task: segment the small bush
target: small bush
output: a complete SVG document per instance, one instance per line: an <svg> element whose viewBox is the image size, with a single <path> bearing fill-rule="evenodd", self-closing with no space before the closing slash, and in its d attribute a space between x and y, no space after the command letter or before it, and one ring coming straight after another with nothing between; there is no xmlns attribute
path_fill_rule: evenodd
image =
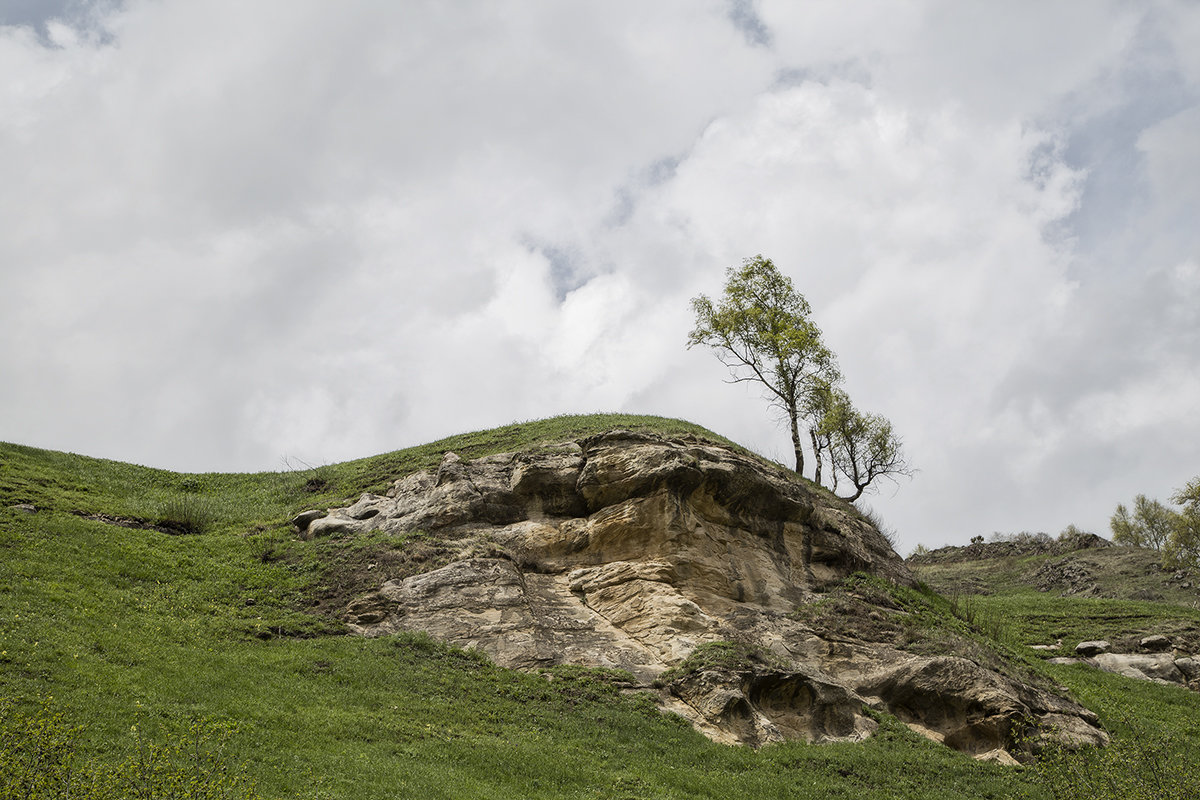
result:
<svg viewBox="0 0 1200 800"><path fill-rule="evenodd" d="M185 493L174 496L160 504L157 515L157 525L184 534L201 534L218 518L213 501L204 495Z"/></svg>
<svg viewBox="0 0 1200 800"><path fill-rule="evenodd" d="M977 595L955 593L948 598L952 615L968 625L970 629L996 642L1007 643L1012 637L1002 616L996 612L983 606L979 601Z"/></svg>

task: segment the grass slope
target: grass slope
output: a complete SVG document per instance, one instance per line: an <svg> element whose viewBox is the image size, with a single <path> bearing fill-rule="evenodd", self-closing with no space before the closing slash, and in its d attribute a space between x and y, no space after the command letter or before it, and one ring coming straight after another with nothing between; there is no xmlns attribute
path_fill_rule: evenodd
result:
<svg viewBox="0 0 1200 800"><path fill-rule="evenodd" d="M97 771L138 758L140 743L183 735L194 720L238 726L220 758L244 768L265 797L350 798L861 798L1048 797L1034 772L981 764L918 737L887 717L878 736L863 744L811 746L796 742L756 751L713 744L674 718L657 713L645 697L622 694L604 673L560 668L547 676L516 673L416 636L369 640L345 636L330 619L312 612L323 573L317 543L295 542L285 521L298 510L341 502L414 470L435 466L446 449L469 458L622 427L722 439L689 423L650 417L594 415L553 419L458 436L416 448L305 471L248 475L189 475L0 443L0 699L0 744L12 743L13 719L30 718L48 695L69 724L84 726L78 747L80 764ZM1194 695L1159 687L1126 689L1120 679L1065 670L1058 675L1103 712L1130 706L1152 731L1180 732L1179 716L1197 717ZM113 525L114 519L188 525L203 532L187 536Z"/></svg>
<svg viewBox="0 0 1200 800"><path fill-rule="evenodd" d="M1137 548L1109 547L1062 553L956 559L912 559L909 564L917 577L950 596L953 603L998 637L1016 646L1061 643L1058 649L1038 652L1039 658L1074 655L1074 647L1081 641L1107 639L1121 652L1136 652L1139 639L1148 634L1162 633L1190 652L1200 651L1200 592L1181 586L1173 571L1160 568L1158 554ZM1195 796L1200 792L1200 769L1194 757L1200 750L1200 695L1178 687L1132 680L1077 665L1044 665L1045 671L1101 716L1102 723L1113 734L1114 746L1096 758L1090 776L1078 773L1090 763L1087 757L1074 764L1054 764L1061 779L1076 787L1055 797L1165 798ZM1070 585L1055 585L1044 591L1046 568L1067 564L1086 570L1088 589L1106 596L1072 596ZM1157 597L1157 602L1134 598Z"/></svg>

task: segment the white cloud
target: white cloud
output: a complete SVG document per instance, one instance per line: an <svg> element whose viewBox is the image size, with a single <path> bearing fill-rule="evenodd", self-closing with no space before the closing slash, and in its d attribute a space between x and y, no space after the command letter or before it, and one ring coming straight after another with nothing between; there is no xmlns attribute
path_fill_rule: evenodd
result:
<svg viewBox="0 0 1200 800"><path fill-rule="evenodd" d="M1179 469L1187 456L1162 430L1194 431L1195 315L1196 96L1195 6L1071 3L1047 6L760 2L731 17L728 3L464 4L191 3L165 0L101 8L89 19L32 29L0 26L0 338L0 437L184 469L271 469L284 453L314 462L359 456L464 430L562 412L625 409L687 417L778 457L788 444L753 388L725 386L715 358L684 348L691 296L719 291L723 268L759 252L775 259L809 298L861 406L893 418L923 474L877 504L911 547L1006 527L1044 527L1105 518L1114 503ZM1124 448L1123 463L1152 463L1139 438L1169 453L1163 471L1099 475L1097 452ZM1119 128L1126 163L1081 161L1082 141L1100 142ZM1088 478L1064 490L1051 481L1073 471Z"/></svg>

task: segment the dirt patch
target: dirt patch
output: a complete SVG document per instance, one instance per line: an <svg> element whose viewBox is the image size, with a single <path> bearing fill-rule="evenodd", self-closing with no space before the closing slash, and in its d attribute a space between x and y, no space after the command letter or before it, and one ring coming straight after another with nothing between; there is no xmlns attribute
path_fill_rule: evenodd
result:
<svg viewBox="0 0 1200 800"><path fill-rule="evenodd" d="M105 514L91 514L76 509L72 514L81 518L119 527L134 529L151 530L170 535L187 535L195 532L188 528L166 524L156 524L144 519L133 517L117 516Z"/></svg>
<svg viewBox="0 0 1200 800"><path fill-rule="evenodd" d="M328 540L322 543L322 551L319 555L319 578L307 598L309 610L327 618L341 620L348 604L354 599L376 591L387 581L401 579L433 570L446 565L458 557L459 549L449 542L433 539L420 538L376 543L356 546L340 540Z"/></svg>

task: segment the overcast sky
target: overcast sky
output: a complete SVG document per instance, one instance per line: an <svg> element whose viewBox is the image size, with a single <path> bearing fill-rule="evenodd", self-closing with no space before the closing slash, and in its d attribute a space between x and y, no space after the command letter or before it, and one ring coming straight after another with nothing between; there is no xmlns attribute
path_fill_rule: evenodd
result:
<svg viewBox="0 0 1200 800"><path fill-rule="evenodd" d="M1105 534L1113 507L1141 492L1164 499L1200 471L1200 2L819 1L356 2L240 0L0 1L0 439L186 471L279 470L285 457L318 464L371 455L461 432L567 412L624 411L687 418L786 463L789 436L752 386L731 384L711 353L685 349L692 296L719 293L726 268L758 253L771 258L807 297L858 406L891 418L920 474L868 499L897 532L901 553L1003 531L1059 531L1070 522Z"/></svg>

